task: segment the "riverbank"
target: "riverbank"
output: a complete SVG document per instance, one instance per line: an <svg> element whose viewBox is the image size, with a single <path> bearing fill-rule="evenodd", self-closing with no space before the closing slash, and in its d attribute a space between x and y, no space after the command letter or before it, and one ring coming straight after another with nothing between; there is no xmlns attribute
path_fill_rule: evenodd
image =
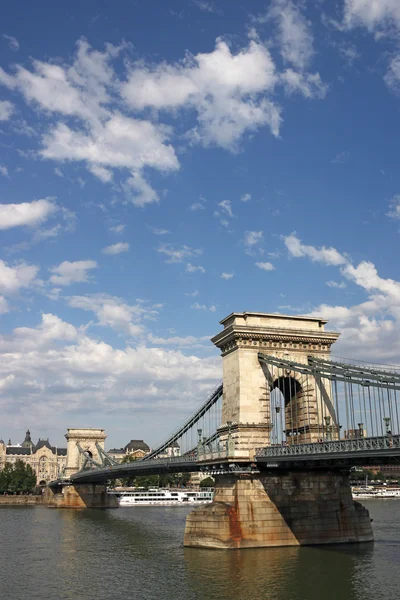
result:
<svg viewBox="0 0 400 600"><path fill-rule="evenodd" d="M44 500L43 496L23 495L8 495L6 496L0 496L0 506L30 506L44 505Z"/></svg>

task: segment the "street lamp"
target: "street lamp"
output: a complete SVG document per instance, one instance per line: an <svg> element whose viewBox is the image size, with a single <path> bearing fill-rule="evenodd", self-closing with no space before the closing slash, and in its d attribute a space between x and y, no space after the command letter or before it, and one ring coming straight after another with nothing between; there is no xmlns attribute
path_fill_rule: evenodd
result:
<svg viewBox="0 0 400 600"><path fill-rule="evenodd" d="M387 435L391 434L390 427L390 421L391 421L390 417L384 417L383 419L385 423L386 431L386 435Z"/></svg>
<svg viewBox="0 0 400 600"><path fill-rule="evenodd" d="M362 423L358 423L359 434L359 438L363 438L364 433L363 428L363 423L361 422Z"/></svg>
<svg viewBox="0 0 400 600"><path fill-rule="evenodd" d="M324 417L325 422L326 426L326 432L327 440L329 440L330 434L330 427L331 417L328 415Z"/></svg>
<svg viewBox="0 0 400 600"><path fill-rule="evenodd" d="M277 445L279 443L278 432L278 424L279 416L281 409L280 405L277 404L275 407L276 417L276 428L275 433L276 437L276 441Z"/></svg>

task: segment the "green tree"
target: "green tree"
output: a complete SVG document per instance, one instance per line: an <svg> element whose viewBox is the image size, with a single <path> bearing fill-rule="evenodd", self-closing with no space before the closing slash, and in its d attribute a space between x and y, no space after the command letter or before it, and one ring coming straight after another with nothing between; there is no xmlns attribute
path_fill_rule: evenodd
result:
<svg viewBox="0 0 400 600"><path fill-rule="evenodd" d="M31 491L36 485L36 476L31 466L18 459L14 465L7 463L0 474L0 492L10 492L14 493L27 492Z"/></svg>
<svg viewBox="0 0 400 600"><path fill-rule="evenodd" d="M13 465L10 463L6 463L3 470L1 471L0 472L0 493L2 493L10 491L11 487L11 482L13 471Z"/></svg>
<svg viewBox="0 0 400 600"><path fill-rule="evenodd" d="M203 488L214 487L215 482L213 478L211 477L207 477L200 482L200 487Z"/></svg>
<svg viewBox="0 0 400 600"><path fill-rule="evenodd" d="M131 476L132 477L128 477L121 479L121 484L126 487L131 487L136 484L135 483L135 477ZM121 462L122 463L124 464L136 461L138 457L136 457L131 454L126 454L123 458Z"/></svg>

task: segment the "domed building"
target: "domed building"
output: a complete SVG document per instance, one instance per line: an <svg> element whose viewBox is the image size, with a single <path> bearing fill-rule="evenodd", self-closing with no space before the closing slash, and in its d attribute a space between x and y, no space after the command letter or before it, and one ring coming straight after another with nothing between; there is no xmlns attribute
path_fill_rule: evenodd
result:
<svg viewBox="0 0 400 600"><path fill-rule="evenodd" d="M132 455L136 458L142 458L150 453L150 449L148 445L142 440L131 440L124 448L124 452L128 455Z"/></svg>
<svg viewBox="0 0 400 600"><path fill-rule="evenodd" d="M32 442L30 430L28 429L22 444L12 444L10 439L7 445L0 439L0 470L3 469L6 463L15 463L18 459L30 465L36 474L38 485L43 485L57 478L65 466L66 462L67 448L60 448L51 445L48 439L39 439L36 445Z"/></svg>
<svg viewBox="0 0 400 600"><path fill-rule="evenodd" d="M21 447L28 448L33 448L34 446L33 441L32 443L31 436L29 428L26 433L25 439L21 445Z"/></svg>

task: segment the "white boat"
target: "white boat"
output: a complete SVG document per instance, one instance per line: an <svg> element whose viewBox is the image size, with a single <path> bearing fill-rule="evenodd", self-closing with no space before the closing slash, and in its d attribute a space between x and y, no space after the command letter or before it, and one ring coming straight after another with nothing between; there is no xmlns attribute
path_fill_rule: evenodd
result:
<svg viewBox="0 0 400 600"><path fill-rule="evenodd" d="M352 494L354 499L391 499L395 498L400 499L400 488L385 488L363 487L354 488L352 490Z"/></svg>
<svg viewBox="0 0 400 600"><path fill-rule="evenodd" d="M155 489L143 490L137 489L109 490L108 493L117 497L120 507L135 506L162 505L167 506L210 503L213 499L214 490L210 488L205 490L195 491L172 489Z"/></svg>

